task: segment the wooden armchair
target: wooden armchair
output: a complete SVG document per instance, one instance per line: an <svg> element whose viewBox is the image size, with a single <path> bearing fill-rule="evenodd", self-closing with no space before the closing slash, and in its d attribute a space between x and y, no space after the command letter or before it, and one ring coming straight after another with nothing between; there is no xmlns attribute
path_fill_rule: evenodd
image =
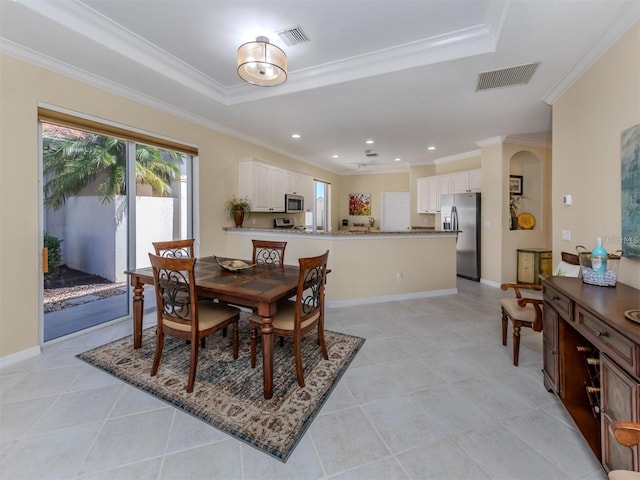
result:
<svg viewBox="0 0 640 480"><path fill-rule="evenodd" d="M506 298L501 300L502 344L507 346L507 331L509 319L513 324L513 365L518 367L520 343L520 332L523 327L530 328L534 331L538 332L542 331L543 326L542 321L543 306L542 293L542 285L526 284L504 283L499 286L504 292L512 288L515 294L515 298ZM578 256L567 252L562 252L562 262L571 265L579 265ZM525 294L523 297L523 290Z"/></svg>
<svg viewBox="0 0 640 480"><path fill-rule="evenodd" d="M615 438L620 444L629 447L634 447L640 445L640 424L638 423L623 421L614 421L610 427ZM609 480L640 480L640 473L638 472L623 470L611 470L608 475Z"/></svg>

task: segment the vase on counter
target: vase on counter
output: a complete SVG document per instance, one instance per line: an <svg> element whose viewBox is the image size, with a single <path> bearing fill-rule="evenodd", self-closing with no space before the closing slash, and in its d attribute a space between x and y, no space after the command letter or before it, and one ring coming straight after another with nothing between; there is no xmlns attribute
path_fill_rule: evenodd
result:
<svg viewBox="0 0 640 480"><path fill-rule="evenodd" d="M233 217L235 224L236 228L241 228L243 224L245 212L243 208L236 208L233 212Z"/></svg>

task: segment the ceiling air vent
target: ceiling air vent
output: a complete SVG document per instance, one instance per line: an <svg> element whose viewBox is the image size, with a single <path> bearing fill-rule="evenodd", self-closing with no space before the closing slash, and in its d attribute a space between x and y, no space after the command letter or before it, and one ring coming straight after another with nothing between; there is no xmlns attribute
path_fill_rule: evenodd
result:
<svg viewBox="0 0 640 480"><path fill-rule="evenodd" d="M476 92L494 89L528 84L540 63L532 63L523 65L505 68L487 72L479 73L477 83Z"/></svg>
<svg viewBox="0 0 640 480"><path fill-rule="evenodd" d="M376 157L379 155L368 148L366 151L365 149L365 155L368 157Z"/></svg>
<svg viewBox="0 0 640 480"><path fill-rule="evenodd" d="M291 46L301 44L309 41L309 39L302 30L301 26L296 26L282 30L277 33L287 46Z"/></svg>

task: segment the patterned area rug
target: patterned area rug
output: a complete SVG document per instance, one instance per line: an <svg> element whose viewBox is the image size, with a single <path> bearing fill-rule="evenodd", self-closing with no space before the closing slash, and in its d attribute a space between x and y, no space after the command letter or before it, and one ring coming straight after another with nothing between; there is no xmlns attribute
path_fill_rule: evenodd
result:
<svg viewBox="0 0 640 480"><path fill-rule="evenodd" d="M224 337L219 333L207 338L206 349L200 349L194 392L187 394L186 387L189 364L189 345L182 340L166 337L158 375L152 378L150 374L155 348L155 326L143 331L143 347L134 351L131 335L124 338L77 355L81 359L140 389L152 394L209 424L282 461L286 461L363 344L363 338L325 330L325 335L329 356L328 362L323 359L315 335L309 335L302 339L305 388L298 388L291 339L285 339L284 346L280 346L278 339L274 338L274 380L273 399L264 400L261 361L259 354L256 369L251 369L247 315L243 313L240 322L240 354L238 360L233 361L230 337Z"/></svg>

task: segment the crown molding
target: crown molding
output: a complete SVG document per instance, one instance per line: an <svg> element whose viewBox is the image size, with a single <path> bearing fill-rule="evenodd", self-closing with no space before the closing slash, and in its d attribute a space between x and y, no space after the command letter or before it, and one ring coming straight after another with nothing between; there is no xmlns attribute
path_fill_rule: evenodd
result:
<svg viewBox="0 0 640 480"><path fill-rule="evenodd" d="M541 140L537 140L529 138L514 136L508 135L503 143L509 143L521 145L526 146L546 148L552 148L548 141Z"/></svg>
<svg viewBox="0 0 640 480"><path fill-rule="evenodd" d="M544 102L551 106L578 80L631 28L640 20L640 3L636 0L629 0L626 4L621 7L617 17L592 48L550 92L543 97Z"/></svg>
<svg viewBox="0 0 640 480"><path fill-rule="evenodd" d="M451 162L469 158L480 157L482 152L479 150L474 150L472 151L466 152L445 157L434 160L433 164L437 165Z"/></svg>
<svg viewBox="0 0 640 480"><path fill-rule="evenodd" d="M491 146L492 145L504 143L505 139L506 141L507 136L495 136L497 137L492 137L487 139L481 140L476 142L476 145L483 147Z"/></svg>

